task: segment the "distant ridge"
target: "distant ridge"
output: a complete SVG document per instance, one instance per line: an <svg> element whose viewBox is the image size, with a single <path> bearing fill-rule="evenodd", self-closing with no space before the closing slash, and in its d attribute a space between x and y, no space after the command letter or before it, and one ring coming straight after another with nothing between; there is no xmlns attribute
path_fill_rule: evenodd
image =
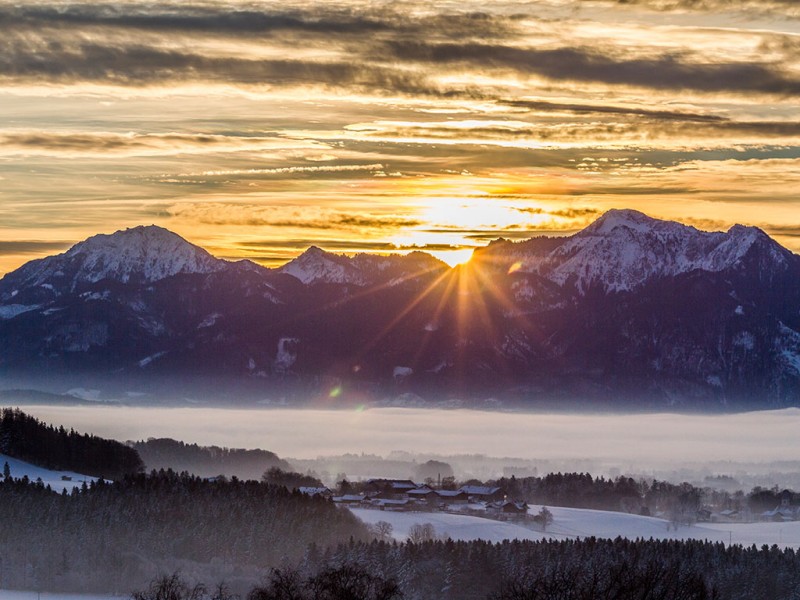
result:
<svg viewBox="0 0 800 600"><path fill-rule="evenodd" d="M579 401L605 408L637 407L746 408L800 405L800 258L754 227L734 226L726 232L707 232L631 210L610 210L579 233L561 238L538 237L516 243L500 239L476 251L469 263L453 268L420 251L405 255L339 255L313 247L279 269L221 260L163 228L139 227L87 239L62 254L28 263L0 280L0 374L21 388L48 381L48 391L60 392L95 380L93 387L121 391L141 388L174 397L237 398L269 404L308 402L339 404L367 402L418 403L442 399L476 402L483 398L525 406L569 406Z"/></svg>

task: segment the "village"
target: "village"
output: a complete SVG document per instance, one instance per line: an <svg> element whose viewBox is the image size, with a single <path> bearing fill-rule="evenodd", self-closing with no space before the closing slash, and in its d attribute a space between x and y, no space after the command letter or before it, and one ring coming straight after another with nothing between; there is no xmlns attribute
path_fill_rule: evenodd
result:
<svg viewBox="0 0 800 600"><path fill-rule="evenodd" d="M299 487L298 491L307 495L330 498L337 506L399 512L440 512L469 515L502 521L512 521L530 526L538 526L543 532L552 521L552 515L546 507L542 508L538 514L530 514L527 502L509 499L504 488L491 486L464 485L456 489L446 489L436 488L428 483L418 484L408 479L394 479L374 478L361 483L359 493L335 495L328 487Z"/></svg>
<svg viewBox="0 0 800 600"><path fill-rule="evenodd" d="M296 488L300 493L328 498L336 505L344 507L397 512L435 512L467 515L528 525L544 531L553 521L552 513L544 506L538 513L531 513L527 502L510 497L503 487L487 485L463 485L457 488L453 485L445 487L429 480L424 483L416 483L409 479L374 478L353 484L344 483L338 495L326 486L303 486ZM653 516L671 522L676 526L697 523L728 523L787 522L800 521L800 506L794 502L795 494L787 489L778 495L779 504L773 508L754 512L749 507L737 508L726 508L702 505L690 509L670 510L634 512L645 516Z"/></svg>

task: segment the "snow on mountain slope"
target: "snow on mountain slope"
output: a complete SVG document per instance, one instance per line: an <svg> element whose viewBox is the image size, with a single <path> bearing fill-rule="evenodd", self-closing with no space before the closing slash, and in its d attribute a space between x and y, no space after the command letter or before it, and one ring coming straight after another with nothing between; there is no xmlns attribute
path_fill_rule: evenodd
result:
<svg viewBox="0 0 800 600"><path fill-rule="evenodd" d="M80 487L85 480L87 484L97 480L97 478L73 472L63 471L53 471L42 468L21 460L0 454L0 468L7 462L9 466L12 479L20 479L26 476L33 482L40 478L45 486L49 485L54 491L59 492L65 489L69 492L75 487Z"/></svg>
<svg viewBox="0 0 800 600"><path fill-rule="evenodd" d="M282 272L293 276L305 284L320 281L331 283L346 283L360 285L364 283L363 274L351 264L350 259L344 256L327 252L313 245L302 254L279 269Z"/></svg>
<svg viewBox="0 0 800 600"><path fill-rule="evenodd" d="M348 284L363 286L384 282L399 281L426 273L447 268L445 264L431 256L421 252L415 252L405 255L385 255L359 254L352 257L334 254L313 246L308 250L279 269L279 271L293 276L305 284L317 282Z"/></svg>
<svg viewBox="0 0 800 600"><path fill-rule="evenodd" d="M599 285L607 291L628 291L640 286L652 278L674 276L696 270L717 272L736 266L755 245L762 244L771 262L778 266L787 264L787 253L758 228L736 225L727 232L707 232L675 222L655 219L635 210L609 210L586 228L544 252L540 250L531 252L533 241L517 243L505 242L493 247L494 262L506 268L515 263L518 271L536 273L559 285L573 282L578 290L583 291L594 285ZM497 261L498 255L506 260Z"/></svg>
<svg viewBox="0 0 800 600"><path fill-rule="evenodd" d="M7 276L18 287L32 287L37 286L53 290L65 287L73 290L78 283L93 283L106 279L110 279L125 283L129 281L152 282L181 273L208 273L220 270L228 263L212 256L203 249L193 245L171 231L155 226L140 226L110 234L99 234L77 244L63 254L30 262Z"/></svg>
<svg viewBox="0 0 800 600"><path fill-rule="evenodd" d="M705 523L673 528L667 520L623 513L585 509L577 509L547 506L555 518L546 533L510 522L502 522L469 515L438 513L410 513L354 508L349 509L363 521L370 524L385 520L394 527L393 535L399 542L407 539L410 528L416 523L431 523L438 535L464 541L479 539L494 542L510 539L530 540L582 538L595 537L612 539L618 537L633 539L687 540L692 539L746 545L776 544L781 547L800 548L800 522L778 523L733 523L717 524ZM531 506L528 513L536 514L541 510L541 506Z"/></svg>

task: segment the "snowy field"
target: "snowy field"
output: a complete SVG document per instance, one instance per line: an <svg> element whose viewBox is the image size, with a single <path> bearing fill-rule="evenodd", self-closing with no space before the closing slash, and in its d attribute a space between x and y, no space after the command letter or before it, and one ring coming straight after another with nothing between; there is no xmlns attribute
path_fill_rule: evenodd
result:
<svg viewBox="0 0 800 600"><path fill-rule="evenodd" d="M96 480L96 478L68 471L50 471L23 461L0 454L0 469L7 462L10 468L11 477L15 479L20 479L27 475L30 480L34 482L40 477L44 485L49 485L54 490L60 492L64 489L71 491L73 487L80 487L85 480L88 483ZM2 595L0 600L6 600L6 596ZM70 480L61 479L67 476Z"/></svg>
<svg viewBox="0 0 800 600"><path fill-rule="evenodd" d="M96 595L78 594L67 594L43 592L0 590L0 600L121 600L129 597L127 596Z"/></svg>
<svg viewBox="0 0 800 600"><path fill-rule="evenodd" d="M399 541L405 540L410 528L416 523L431 523L439 535L457 540L468 540L481 539L493 542L499 542L505 539L538 540L547 538L552 539L584 538L588 537L615 538L619 536L630 539L694 539L746 545L773 545L800 549L800 522L783 523L713 524L705 523L668 529L668 522L658 518L595 510L548 507L555 520L545 533L524 526L471 516L440 513L408 513L352 508L352 512L369 525L383 520L391 523L394 529L393 536ZM532 514L538 513L541 507L533 506L529 509Z"/></svg>

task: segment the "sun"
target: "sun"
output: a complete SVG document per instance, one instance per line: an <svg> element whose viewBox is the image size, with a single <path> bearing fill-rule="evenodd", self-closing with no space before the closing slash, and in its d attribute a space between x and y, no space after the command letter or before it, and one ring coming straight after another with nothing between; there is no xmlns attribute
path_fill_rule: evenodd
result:
<svg viewBox="0 0 800 600"><path fill-rule="evenodd" d="M473 248L457 248L459 249L447 250L426 250L427 253L444 262L451 267L468 263L472 257L474 250Z"/></svg>

